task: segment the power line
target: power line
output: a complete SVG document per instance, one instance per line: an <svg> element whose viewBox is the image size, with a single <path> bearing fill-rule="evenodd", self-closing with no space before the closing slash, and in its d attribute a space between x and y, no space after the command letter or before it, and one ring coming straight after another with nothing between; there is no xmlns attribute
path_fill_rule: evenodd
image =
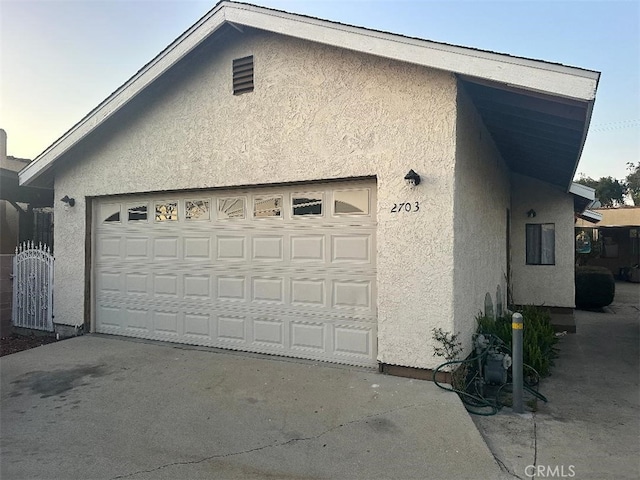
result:
<svg viewBox="0 0 640 480"><path fill-rule="evenodd" d="M590 130L593 131L607 131L623 129L628 128L635 128L640 127L640 119L633 119L631 120L627 120L612 122L596 124L593 125Z"/></svg>

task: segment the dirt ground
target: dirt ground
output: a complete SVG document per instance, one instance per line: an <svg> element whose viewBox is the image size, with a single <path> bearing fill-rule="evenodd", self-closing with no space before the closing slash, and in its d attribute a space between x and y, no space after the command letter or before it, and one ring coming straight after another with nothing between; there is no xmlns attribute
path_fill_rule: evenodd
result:
<svg viewBox="0 0 640 480"><path fill-rule="evenodd" d="M43 336L31 335L25 336L12 333L1 337L0 338L0 356L12 354L21 351L51 343L56 341L55 337L47 336Z"/></svg>

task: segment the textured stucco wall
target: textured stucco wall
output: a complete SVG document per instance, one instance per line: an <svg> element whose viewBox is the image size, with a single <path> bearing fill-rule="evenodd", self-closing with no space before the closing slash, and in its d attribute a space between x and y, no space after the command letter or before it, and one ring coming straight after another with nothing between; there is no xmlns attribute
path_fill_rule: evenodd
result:
<svg viewBox="0 0 640 480"><path fill-rule="evenodd" d="M244 35L236 33L213 45L207 42L155 85L65 156L55 176L56 199L66 194L77 199L76 207L65 212L56 202L56 280L57 286L55 308L56 322L77 325L83 323L85 268L82 261L84 254L86 197L126 193L276 183L377 175L378 194L377 265L378 292L379 360L386 363L418 367L432 367L431 330L436 325L451 331L453 314L452 280L453 264L453 182L455 151L456 82L452 75L419 67L248 29ZM255 57L255 92L239 96L231 95L231 60L251 54ZM419 213L390 213L393 202L420 201ZM402 178L411 167L422 176L422 183L411 191Z"/></svg>
<svg viewBox="0 0 640 480"><path fill-rule="evenodd" d="M510 186L509 171L469 97L460 85L458 92L457 140L454 209L454 229L455 233L454 250L454 331L461 333L464 347L468 349L471 344L471 336L476 327L475 319L480 311L484 311L485 297L489 293L495 311L499 285L502 304L506 306L505 298L506 276L506 245L507 211L510 206Z"/></svg>
<svg viewBox="0 0 640 480"><path fill-rule="evenodd" d="M516 304L527 304L544 305L552 307L574 307L574 272L575 240L572 196L550 185L528 177L515 174L512 177L512 273L513 299ZM555 265L526 265L526 238L525 227L526 223L555 223ZM532 208L536 213L535 218L529 219L526 214Z"/></svg>

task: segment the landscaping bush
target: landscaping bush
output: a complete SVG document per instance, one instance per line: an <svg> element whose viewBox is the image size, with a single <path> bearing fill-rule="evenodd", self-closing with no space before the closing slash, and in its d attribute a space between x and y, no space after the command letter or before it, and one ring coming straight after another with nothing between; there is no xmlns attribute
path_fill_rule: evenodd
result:
<svg viewBox="0 0 640 480"><path fill-rule="evenodd" d="M518 310L523 316L524 325L523 336L523 361L538 372L541 377L549 375L554 359L557 355L555 345L558 340L550 323L550 315L548 309L542 307L526 306ZM510 349L512 345L512 337L511 316L498 317L494 319L486 316L477 317L478 327L478 333L497 335Z"/></svg>
<svg viewBox="0 0 640 480"><path fill-rule="evenodd" d="M575 273L575 301L577 308L591 309L605 307L613 302L615 291L615 283L613 275L610 270L604 267L590 266L577 266Z"/></svg>

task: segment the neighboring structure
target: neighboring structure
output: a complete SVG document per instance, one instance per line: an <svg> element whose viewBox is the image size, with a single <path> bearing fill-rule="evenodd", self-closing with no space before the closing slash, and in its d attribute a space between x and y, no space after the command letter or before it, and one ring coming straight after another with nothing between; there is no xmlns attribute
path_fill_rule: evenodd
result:
<svg viewBox="0 0 640 480"><path fill-rule="evenodd" d="M593 210L601 216L600 222L595 225L582 219L576 221L576 232L583 230L589 232L592 239L598 243L599 255L589 260L589 265L608 267L617 278L638 281L638 268L640 264L640 206L622 206L618 208L602 208Z"/></svg>
<svg viewBox="0 0 640 480"><path fill-rule="evenodd" d="M7 156L7 136L4 130L0 128L0 336L8 333L10 329L12 297L12 259L18 244L26 240L40 240L44 238L44 233L48 234L47 239L52 239L52 213L42 213L41 206L46 205L52 205L52 189L37 189L19 186L17 172L26 166L31 160ZM41 224L45 224L43 228L37 228Z"/></svg>
<svg viewBox="0 0 640 480"><path fill-rule="evenodd" d="M599 73L566 66L394 35L244 4L223 1L20 172L21 184L55 186L56 204L56 273L55 320L61 334L83 330L353 364L432 368L440 362L433 355L432 328L461 333L468 348L477 315L486 303L507 305L507 291L518 304L536 303L571 310L574 306L574 211L582 212L593 199L593 192L570 192L590 119ZM411 169L419 175L412 187L404 178Z"/></svg>

